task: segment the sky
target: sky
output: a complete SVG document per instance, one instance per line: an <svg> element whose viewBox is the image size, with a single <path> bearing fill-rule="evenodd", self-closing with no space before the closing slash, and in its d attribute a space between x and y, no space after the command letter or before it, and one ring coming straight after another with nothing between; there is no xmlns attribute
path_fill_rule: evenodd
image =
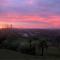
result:
<svg viewBox="0 0 60 60"><path fill-rule="evenodd" d="M19 28L33 28L31 29L36 28L51 29L60 29L60 0L0 0L0 29L2 27L6 27L6 24L10 24L8 25L12 24L14 26L12 27Z"/></svg>

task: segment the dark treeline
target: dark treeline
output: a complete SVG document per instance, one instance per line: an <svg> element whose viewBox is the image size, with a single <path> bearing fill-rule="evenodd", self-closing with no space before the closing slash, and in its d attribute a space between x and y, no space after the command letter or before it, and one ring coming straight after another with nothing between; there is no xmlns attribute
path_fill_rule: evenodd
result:
<svg viewBox="0 0 60 60"><path fill-rule="evenodd" d="M6 40L9 36L10 37L14 38L14 39L22 37L20 38L27 38L25 37L29 38L31 38L38 37L37 38L37 39L36 38L35 38L36 40L38 39L41 39L45 37L46 38L47 38L49 42L54 43L51 45L55 45L53 44L57 45L58 47L57 43L58 45L60 42L60 30L45 30L47 29L43 30L39 30L35 29L37 30L30 29L32 30L27 29L23 30L25 29L17 30L19 29L11 29L13 30L9 29L2 29L4 30L0 30L0 41ZM25 33L25 36L24 35Z"/></svg>
<svg viewBox="0 0 60 60"><path fill-rule="evenodd" d="M53 47L60 48L60 30L56 30L42 29L1 29L0 32L0 47L2 47L14 49L17 51L22 51L24 50L24 52L29 51L32 51L34 55L36 52L37 54L37 52L41 47L42 49L42 56L43 54L44 48L46 48L46 51L48 47ZM30 53L32 52L28 52ZM23 50L21 50L21 49L22 49Z"/></svg>

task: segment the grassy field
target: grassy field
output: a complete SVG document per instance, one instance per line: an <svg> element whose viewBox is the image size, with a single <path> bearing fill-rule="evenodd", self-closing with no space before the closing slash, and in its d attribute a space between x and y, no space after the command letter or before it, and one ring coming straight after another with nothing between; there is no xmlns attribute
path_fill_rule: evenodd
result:
<svg viewBox="0 0 60 60"><path fill-rule="evenodd" d="M56 55L56 53L59 54L55 51L53 50L51 53L51 50L50 49L48 50L48 55L46 56L45 54L44 56L33 56L33 55L23 54L19 52L13 51L13 50L8 50L8 49L0 49L0 60L2 60L2 59L5 60L6 59L6 60L60 60L60 56ZM52 53L53 51L56 52L53 56ZM60 53L59 53L60 54ZM50 55L51 54L51 55Z"/></svg>

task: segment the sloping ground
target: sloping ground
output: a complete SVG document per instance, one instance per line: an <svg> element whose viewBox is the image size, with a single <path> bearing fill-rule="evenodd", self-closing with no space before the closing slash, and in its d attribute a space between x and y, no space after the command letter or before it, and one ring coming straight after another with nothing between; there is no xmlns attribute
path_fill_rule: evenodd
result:
<svg viewBox="0 0 60 60"><path fill-rule="evenodd" d="M53 47L49 47L48 50L48 54L57 55L55 56L60 56L60 48Z"/></svg>
<svg viewBox="0 0 60 60"><path fill-rule="evenodd" d="M3 60L1 59L6 60L4 59L9 60L60 60L60 58L55 56L36 56L24 54L14 51L6 49L0 49L0 60Z"/></svg>

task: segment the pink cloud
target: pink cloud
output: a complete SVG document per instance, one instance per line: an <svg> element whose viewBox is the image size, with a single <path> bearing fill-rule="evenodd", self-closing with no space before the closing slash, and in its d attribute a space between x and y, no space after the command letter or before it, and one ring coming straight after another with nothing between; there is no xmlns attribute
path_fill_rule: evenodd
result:
<svg viewBox="0 0 60 60"><path fill-rule="evenodd" d="M13 13L7 13L9 14L0 15L0 23L1 21L4 25L4 21L7 25L7 23L12 24L14 25L12 26L19 28L17 27L22 28L60 28L60 16L56 16L52 15L47 18L45 18L41 16L30 16L24 15L20 15ZM32 22L48 22L46 24L42 23L38 24L40 23L34 23ZM31 22L33 23L31 24L30 22ZM23 22L23 23L22 24L22 22Z"/></svg>

